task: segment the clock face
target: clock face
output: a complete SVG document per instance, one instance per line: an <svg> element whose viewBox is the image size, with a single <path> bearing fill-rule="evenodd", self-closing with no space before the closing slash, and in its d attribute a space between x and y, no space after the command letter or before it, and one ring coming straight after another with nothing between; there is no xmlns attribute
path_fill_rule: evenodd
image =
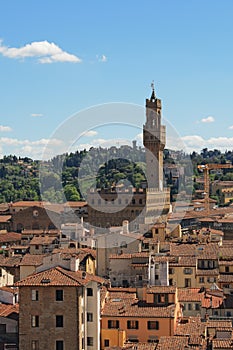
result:
<svg viewBox="0 0 233 350"><path fill-rule="evenodd" d="M38 217L39 213L37 210L34 210L33 213L33 217Z"/></svg>

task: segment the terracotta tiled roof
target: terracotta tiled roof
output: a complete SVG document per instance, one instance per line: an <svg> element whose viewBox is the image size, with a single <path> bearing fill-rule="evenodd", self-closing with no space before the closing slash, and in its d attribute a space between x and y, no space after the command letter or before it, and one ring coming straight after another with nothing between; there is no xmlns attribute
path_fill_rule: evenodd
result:
<svg viewBox="0 0 233 350"><path fill-rule="evenodd" d="M212 342L212 350L217 350L221 349L225 350L229 349L229 350L233 349L233 340L231 339L213 339Z"/></svg>
<svg viewBox="0 0 233 350"><path fill-rule="evenodd" d="M21 239L21 234L19 233L9 232L5 232L7 233L0 233L0 244L7 242L9 243L14 242L20 241Z"/></svg>
<svg viewBox="0 0 233 350"><path fill-rule="evenodd" d="M109 293L107 299L104 306L102 310L102 317L106 316L117 317L137 317L160 318L165 318L174 317L175 305L171 305L167 307L151 307L141 306L137 298L136 297L135 293L125 293L121 292L119 293Z"/></svg>
<svg viewBox="0 0 233 350"><path fill-rule="evenodd" d="M175 294L177 289L176 286L155 286L151 287L148 287L146 290L147 293L152 294L156 293L171 294Z"/></svg>
<svg viewBox="0 0 233 350"><path fill-rule="evenodd" d="M233 264L233 259L231 260L219 260L219 266L232 266Z"/></svg>
<svg viewBox="0 0 233 350"><path fill-rule="evenodd" d="M60 253L63 258L69 258L72 256L76 256L79 258L80 262L86 257L89 255L91 255L95 260L96 258L96 251L92 249L88 248L55 248L52 253L54 254L59 253Z"/></svg>
<svg viewBox="0 0 233 350"><path fill-rule="evenodd" d="M54 243L56 239L57 238L52 236L46 235L44 236L37 236L39 237L34 236L30 242L30 245L48 245Z"/></svg>
<svg viewBox="0 0 233 350"><path fill-rule="evenodd" d="M184 349L185 346L188 346L189 337L181 336L161 336L159 340L158 346L157 346L156 350L179 350Z"/></svg>
<svg viewBox="0 0 233 350"><path fill-rule="evenodd" d="M196 275L199 276L218 276L219 274L219 270L217 269L197 269L196 271Z"/></svg>
<svg viewBox="0 0 233 350"><path fill-rule="evenodd" d="M19 311L19 304L12 305L10 304L0 304L0 316L3 317L7 317L11 315L13 313L17 313L18 315Z"/></svg>
<svg viewBox="0 0 233 350"><path fill-rule="evenodd" d="M200 302L202 298L202 293L199 293L200 289L201 288L179 288L178 291L178 298L179 302L193 301L194 302Z"/></svg>
<svg viewBox="0 0 233 350"><path fill-rule="evenodd" d="M3 286L4 287L0 287L0 291L3 291L14 294L18 293L18 289L17 287Z"/></svg>
<svg viewBox="0 0 233 350"><path fill-rule="evenodd" d="M175 334L178 335L195 335L199 336L205 333L205 323L201 322L201 318L199 317L189 317L188 322L189 323L179 324L178 323Z"/></svg>
<svg viewBox="0 0 233 350"><path fill-rule="evenodd" d="M75 201L77 202L73 201L69 201L65 203L64 202L64 207L69 207L74 208L79 207L83 207L87 205L87 202L83 201Z"/></svg>
<svg viewBox="0 0 233 350"><path fill-rule="evenodd" d="M12 203L11 202L10 207L25 207L38 206L43 207L45 203L46 202L40 201L20 201L16 202Z"/></svg>
<svg viewBox="0 0 233 350"><path fill-rule="evenodd" d="M47 235L54 236L59 236L57 235L61 232L57 229L46 230L46 232L43 230L24 229L22 232L22 236L28 236L35 235L33 236L41 235L45 235L45 232Z"/></svg>
<svg viewBox="0 0 233 350"><path fill-rule="evenodd" d="M0 223L4 223L8 222L11 218L11 215L0 215Z"/></svg>
<svg viewBox="0 0 233 350"><path fill-rule="evenodd" d="M140 258L147 258L149 257L149 253L147 252L143 252L139 253L131 253L133 254L128 253L118 254L120 255L116 254L111 254L109 257L109 259L123 259Z"/></svg>
<svg viewBox="0 0 233 350"><path fill-rule="evenodd" d="M205 308L210 308L215 309L213 308L218 308L222 305L224 298L223 296L217 296L206 293L207 294L203 293L202 296L202 307Z"/></svg>
<svg viewBox="0 0 233 350"><path fill-rule="evenodd" d="M132 293L136 293L137 289L132 287L128 287L124 288L125 287L112 287L108 288L108 291L111 292L111 297L115 291L115 293L122 293L122 297L127 297L128 293L130 296Z"/></svg>
<svg viewBox="0 0 233 350"><path fill-rule="evenodd" d="M206 326L210 328L215 328L217 329L222 328L220 329L226 328L231 329L232 327L232 323L229 319L229 321L221 320L209 320L206 322Z"/></svg>
<svg viewBox="0 0 233 350"><path fill-rule="evenodd" d="M186 256L190 257L192 256L196 256L196 244L184 244L174 243L170 243L170 255L175 256Z"/></svg>
<svg viewBox="0 0 233 350"><path fill-rule="evenodd" d="M19 207L26 208L24 209L31 207L39 207L48 209L48 210L61 213L63 210L64 204L53 203L40 201L20 201L10 204L10 207L16 208Z"/></svg>
<svg viewBox="0 0 233 350"><path fill-rule="evenodd" d="M74 286L78 287L87 285L90 281L94 281L98 283L104 283L105 281L103 278L86 273L82 271L78 271L74 272L75 271L66 270L60 267L55 267L29 276L21 281L15 283L15 286L21 287L28 286L41 286L45 287L56 286Z"/></svg>
<svg viewBox="0 0 233 350"><path fill-rule="evenodd" d="M220 274L218 282L221 283L229 283L233 282L233 275L231 274Z"/></svg>
<svg viewBox="0 0 233 350"><path fill-rule="evenodd" d="M38 266L42 265L43 261L43 257L47 255L41 254L25 254L22 259L20 263L20 266Z"/></svg>
<svg viewBox="0 0 233 350"><path fill-rule="evenodd" d="M17 256L7 257L6 258L0 255L0 266L3 267L17 267L19 266L22 259L22 256L18 256L17 254Z"/></svg>
<svg viewBox="0 0 233 350"><path fill-rule="evenodd" d="M196 257L190 256L191 257L182 256L178 258L178 262L172 262L172 260L169 264L170 267L180 266L183 267L195 267L196 265Z"/></svg>
<svg viewBox="0 0 233 350"><path fill-rule="evenodd" d="M233 259L233 244L231 245L222 245L224 246L220 247L219 252L220 257L222 260L229 259Z"/></svg>

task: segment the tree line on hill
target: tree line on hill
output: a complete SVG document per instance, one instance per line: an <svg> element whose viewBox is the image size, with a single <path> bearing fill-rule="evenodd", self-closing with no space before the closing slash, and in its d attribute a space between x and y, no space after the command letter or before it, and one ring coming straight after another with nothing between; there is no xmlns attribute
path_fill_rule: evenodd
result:
<svg viewBox="0 0 233 350"><path fill-rule="evenodd" d="M107 188L122 183L127 180L133 186L138 188L145 179L145 153L144 148L140 147L121 146L120 148L114 147L108 148L92 148L88 151L86 150L78 151L57 156L48 161L40 161L25 157L17 157L14 155L4 156L0 161L0 203L22 200L47 200L51 202L75 201L84 200L87 190L93 185L99 188ZM184 168L184 173L175 184L173 181L171 173L166 175L166 183L171 189L171 195L177 194L178 186L184 187L191 186L191 190L198 189L198 183L190 181L201 175L197 169L197 164L233 162L233 151L226 151L223 153L218 150L209 150L205 148L199 153L194 151L189 155L179 151L164 150L164 164L175 164ZM233 172L229 169L225 169L222 174L215 174L212 179L229 180L233 180Z"/></svg>

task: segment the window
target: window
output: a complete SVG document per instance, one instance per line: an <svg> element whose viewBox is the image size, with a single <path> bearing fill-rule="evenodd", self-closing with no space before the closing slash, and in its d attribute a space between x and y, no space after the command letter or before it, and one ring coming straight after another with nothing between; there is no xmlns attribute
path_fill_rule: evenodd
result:
<svg viewBox="0 0 233 350"><path fill-rule="evenodd" d="M216 282L216 279L213 277L208 277L207 280L208 283L212 283Z"/></svg>
<svg viewBox="0 0 233 350"><path fill-rule="evenodd" d="M63 290L56 290L56 301L63 301Z"/></svg>
<svg viewBox="0 0 233 350"><path fill-rule="evenodd" d="M93 322L93 313L89 313L88 311L87 316L87 322Z"/></svg>
<svg viewBox="0 0 233 350"><path fill-rule="evenodd" d="M31 318L31 326L34 327L39 327L39 316L37 315L32 315Z"/></svg>
<svg viewBox="0 0 233 350"><path fill-rule="evenodd" d="M192 309L192 304L190 302L188 305L188 310L191 311Z"/></svg>
<svg viewBox="0 0 233 350"><path fill-rule="evenodd" d="M39 249L39 245L35 245L35 249L38 250Z"/></svg>
<svg viewBox="0 0 233 350"><path fill-rule="evenodd" d="M39 341L37 340L32 340L31 345L31 350L39 350Z"/></svg>
<svg viewBox="0 0 233 350"><path fill-rule="evenodd" d="M184 274L192 274L193 270L190 268L184 268Z"/></svg>
<svg viewBox="0 0 233 350"><path fill-rule="evenodd" d="M127 323L127 329L138 329L139 328L138 325L138 321L136 320L128 320Z"/></svg>
<svg viewBox="0 0 233 350"><path fill-rule="evenodd" d="M174 274L174 268L169 268L169 274Z"/></svg>
<svg viewBox="0 0 233 350"><path fill-rule="evenodd" d="M1 335L6 334L6 324L0 324L0 333Z"/></svg>
<svg viewBox="0 0 233 350"><path fill-rule="evenodd" d="M64 344L63 340L56 340L56 350L64 350Z"/></svg>
<svg viewBox="0 0 233 350"><path fill-rule="evenodd" d="M158 303L165 303L165 294L158 294Z"/></svg>
<svg viewBox="0 0 233 350"><path fill-rule="evenodd" d="M104 347L109 347L110 343L109 339L104 339Z"/></svg>
<svg viewBox="0 0 233 350"><path fill-rule="evenodd" d="M159 330L159 322L157 321L148 321L147 324L147 328L150 330Z"/></svg>
<svg viewBox="0 0 233 350"><path fill-rule="evenodd" d="M39 291L37 290L32 290L31 293L31 300L34 301L38 301L39 299Z"/></svg>
<svg viewBox="0 0 233 350"><path fill-rule="evenodd" d="M130 342L136 343L139 342L139 341L136 335L134 336L129 336L128 341L129 339L129 343Z"/></svg>
<svg viewBox="0 0 233 350"><path fill-rule="evenodd" d="M204 277L199 277L199 283L204 283Z"/></svg>
<svg viewBox="0 0 233 350"><path fill-rule="evenodd" d="M196 303L195 306L195 310L200 310L200 304Z"/></svg>
<svg viewBox="0 0 233 350"><path fill-rule="evenodd" d="M120 248L127 248L127 244L126 241L122 241L120 245Z"/></svg>
<svg viewBox="0 0 233 350"><path fill-rule="evenodd" d="M63 315L56 315L56 327L63 327Z"/></svg>
<svg viewBox="0 0 233 350"><path fill-rule="evenodd" d="M93 289L91 288L87 288L87 296L93 296Z"/></svg>
<svg viewBox="0 0 233 350"><path fill-rule="evenodd" d="M87 337L87 346L93 346L94 343L93 338L94 337Z"/></svg>
<svg viewBox="0 0 233 350"><path fill-rule="evenodd" d="M228 273L230 272L229 267L230 266L225 266L225 272Z"/></svg>
<svg viewBox="0 0 233 350"><path fill-rule="evenodd" d="M157 336L153 336L146 341L149 343L157 343L158 341L158 337Z"/></svg>
<svg viewBox="0 0 233 350"><path fill-rule="evenodd" d="M2 269L0 267L0 277L2 277Z"/></svg>
<svg viewBox="0 0 233 350"><path fill-rule="evenodd" d="M117 320L108 320L108 329L118 329L119 327L119 321Z"/></svg>
<svg viewBox="0 0 233 350"><path fill-rule="evenodd" d="M185 287L191 287L191 279L187 278L185 280Z"/></svg>
<svg viewBox="0 0 233 350"><path fill-rule="evenodd" d="M208 260L208 267L209 269L213 269L214 267L214 263L211 259L209 262Z"/></svg>

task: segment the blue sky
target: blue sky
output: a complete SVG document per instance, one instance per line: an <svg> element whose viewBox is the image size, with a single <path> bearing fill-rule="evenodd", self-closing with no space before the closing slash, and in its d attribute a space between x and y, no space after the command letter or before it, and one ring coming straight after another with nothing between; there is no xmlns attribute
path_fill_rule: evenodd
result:
<svg viewBox="0 0 233 350"><path fill-rule="evenodd" d="M48 139L53 138L55 130L68 122L70 116L88 107L110 102L119 102L135 104L143 106L146 98L150 95L150 83L154 80L157 95L162 99L164 118L176 129L179 136L185 143L188 151L201 149L205 147L224 150L233 148L233 47L232 43L233 31L233 0L194 0L157 0L81 1L77 0L55 1L8 0L0 2L0 102L0 155L12 153L33 158L41 158L41 152ZM99 128L82 140L82 145L110 144L123 135L117 135L118 129ZM93 124L86 127L84 118L77 119L76 124L77 129L88 130L98 124L98 114L93 119ZM128 140L137 137L141 131L132 130L127 133ZM136 125L144 124L144 115L141 119L137 117ZM56 139L55 150L60 150ZM177 147L175 140L169 146Z"/></svg>

